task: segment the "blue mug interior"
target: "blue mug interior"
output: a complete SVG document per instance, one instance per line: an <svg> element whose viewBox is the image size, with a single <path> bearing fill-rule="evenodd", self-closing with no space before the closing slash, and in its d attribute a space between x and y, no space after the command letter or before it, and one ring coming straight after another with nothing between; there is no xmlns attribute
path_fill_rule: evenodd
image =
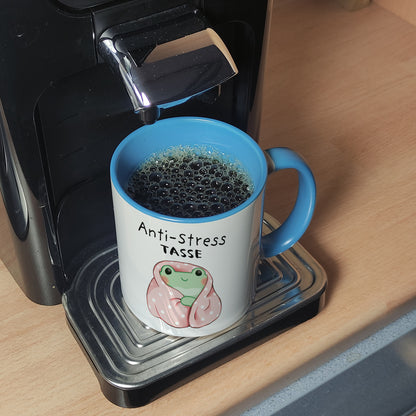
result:
<svg viewBox="0 0 416 416"><path fill-rule="evenodd" d="M126 184L134 171L152 155L163 151L171 147L180 146L199 147L204 146L215 149L231 161L238 161L248 174L253 182L254 191L251 197L241 205L230 211L210 217L198 218L176 218L152 212L151 215L162 218L190 222L201 222L226 217L237 211L241 210L255 200L263 189L267 176L267 166L264 154L255 141L247 134L231 125L212 119L188 117L178 117L161 120L152 125L144 126L134 131L123 140L116 149L111 160L110 173L113 184L119 194L131 205L143 211L149 211L130 198L125 191Z"/></svg>

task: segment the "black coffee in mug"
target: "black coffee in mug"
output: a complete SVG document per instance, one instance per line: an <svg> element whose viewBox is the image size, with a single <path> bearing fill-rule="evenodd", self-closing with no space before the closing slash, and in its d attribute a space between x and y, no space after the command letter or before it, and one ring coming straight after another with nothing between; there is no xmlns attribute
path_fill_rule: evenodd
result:
<svg viewBox="0 0 416 416"><path fill-rule="evenodd" d="M242 166L229 160L221 154L205 149L186 147L176 147L154 155L147 160L129 177L126 193L135 201L146 208L158 213L170 216L184 218L195 218L208 217L226 212L240 205L250 197L253 191L252 181Z"/></svg>

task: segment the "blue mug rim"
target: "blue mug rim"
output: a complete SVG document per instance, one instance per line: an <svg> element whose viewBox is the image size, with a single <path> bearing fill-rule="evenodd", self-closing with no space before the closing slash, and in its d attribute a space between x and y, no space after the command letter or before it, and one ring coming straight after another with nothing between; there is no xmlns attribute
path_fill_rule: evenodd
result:
<svg viewBox="0 0 416 416"><path fill-rule="evenodd" d="M252 137L243 131L227 123L217 120L208 118L183 116L184 117L175 117L159 120L154 124L141 127L132 132L122 140L116 148L112 156L110 166L110 175L111 181L117 193L130 205L134 208L150 216L160 220L177 223L185 223L194 224L212 222L227 218L243 210L254 202L264 190L267 177L267 164L266 159L262 150ZM178 128L177 123L197 123L201 126L218 127L224 130L224 134L231 134L238 137L251 151L251 157L261 164L257 168L260 177L254 184L254 189L252 194L246 201L234 208L223 213L211 216L195 218L176 217L163 214L150 210L139 204L130 197L127 194L119 180L117 172L119 161L126 147L139 136L145 134L145 130L161 128L163 126L176 125L175 128ZM196 145L201 145L201 143L196 143ZM227 157L226 153L222 152Z"/></svg>

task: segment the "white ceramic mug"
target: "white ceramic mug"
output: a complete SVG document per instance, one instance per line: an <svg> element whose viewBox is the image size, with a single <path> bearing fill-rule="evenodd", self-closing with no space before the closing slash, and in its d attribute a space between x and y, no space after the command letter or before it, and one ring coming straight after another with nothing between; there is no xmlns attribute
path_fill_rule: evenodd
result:
<svg viewBox="0 0 416 416"><path fill-rule="evenodd" d="M180 117L158 121L154 124L139 128L122 141L115 151L111 163L111 178L119 260L121 287L124 300L133 313L148 327L170 335L191 337L208 335L224 330L239 320L247 310L253 300L258 265L261 258L274 256L291 247L301 236L309 225L315 205L315 182L309 167L295 152L285 148L274 148L266 151L274 165L273 171L289 168L297 169L299 176L299 185L297 201L287 220L276 230L266 236L261 236L264 192L268 169L265 155L256 142L241 130L220 121L202 118ZM227 160L239 162L246 170L254 185L254 190L250 198L237 207L221 214L202 218L182 218L166 216L149 210L132 200L125 191L130 175L152 155L177 145L191 147L207 146L224 155Z"/></svg>

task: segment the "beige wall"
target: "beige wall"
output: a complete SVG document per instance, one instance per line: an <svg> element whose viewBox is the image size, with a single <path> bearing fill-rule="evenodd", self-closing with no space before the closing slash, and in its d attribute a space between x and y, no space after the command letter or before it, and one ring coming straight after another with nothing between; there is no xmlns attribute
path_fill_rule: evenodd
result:
<svg viewBox="0 0 416 416"><path fill-rule="evenodd" d="M388 10L416 26L416 0L373 0L373 2Z"/></svg>

